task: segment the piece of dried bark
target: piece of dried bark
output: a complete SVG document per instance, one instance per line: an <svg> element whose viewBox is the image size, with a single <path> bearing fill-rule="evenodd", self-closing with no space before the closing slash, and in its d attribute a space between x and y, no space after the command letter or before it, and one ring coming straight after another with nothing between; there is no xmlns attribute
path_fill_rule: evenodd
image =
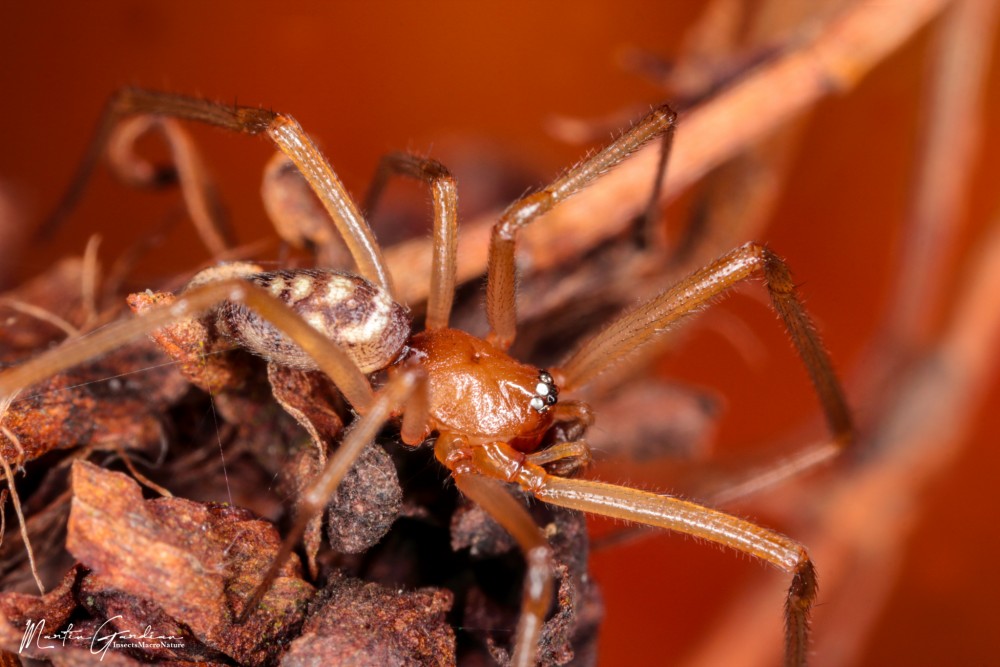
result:
<svg viewBox="0 0 1000 667"><path fill-rule="evenodd" d="M0 592L0 645L4 650L38 658L48 657L47 649L41 648L56 642L38 639L37 635L51 633L64 626L76 606L74 588L83 571L81 567L76 566L65 574L58 587L41 596L12 592ZM37 632L24 643L29 622L37 625Z"/></svg>
<svg viewBox="0 0 1000 667"><path fill-rule="evenodd" d="M57 448L61 449L83 445L111 449L121 446L131 449L158 448L161 439L160 414L187 390L188 384L169 367L165 366L162 354L146 341L140 341L64 373L57 374L44 383L27 389L14 399L3 413L3 424L16 437L16 444L8 438L0 438L0 452L11 465L19 466ZM133 372L137 369L146 369L141 373Z"/></svg>
<svg viewBox="0 0 1000 667"><path fill-rule="evenodd" d="M581 513L547 506L552 515L552 521L544 527L556 558L556 577L559 582L556 608L543 626L539 650L539 664L565 665L571 661L576 665L596 665L598 629L603 618L603 604L598 587L589 576L588 568L589 554L589 537L585 515Z"/></svg>
<svg viewBox="0 0 1000 667"><path fill-rule="evenodd" d="M451 666L455 664L455 635L445 616L452 606L453 596L449 590L430 588L406 591L373 583L365 583L336 573L325 589L319 593L312 605L301 637L295 640L281 661L282 667L302 667L316 665L337 665L341 667L423 665Z"/></svg>
<svg viewBox="0 0 1000 667"><path fill-rule="evenodd" d="M147 626L154 636L145 641L141 655L144 660L165 661L226 661L225 655L204 645L188 628L170 616L156 603L123 592L112 587L100 575L88 574L81 582L79 595L82 605L94 619L107 619L98 636L105 637L113 633L128 637L142 637ZM156 639L170 637L160 642Z"/></svg>
<svg viewBox="0 0 1000 667"><path fill-rule="evenodd" d="M177 361L180 372L193 384L209 392L219 392L243 386L252 369L239 357L228 354L235 346L222 337L211 323L204 318L187 317L179 320L154 332L150 336L168 356ZM153 292L149 290L128 295L127 302L132 311L140 316L154 309L168 306L176 301L177 297L170 292Z"/></svg>
<svg viewBox="0 0 1000 667"><path fill-rule="evenodd" d="M291 473L285 470L285 452L301 433L288 415L292 415L302 426L307 425L278 397L281 405L276 405L272 397L279 387L286 393L291 393L314 414L321 411L321 407L313 407L309 402L310 396L317 395L317 406L323 404L318 397L336 394L329 388L322 394L312 394L323 385L317 380L304 384L298 375L294 381L276 383L273 391L263 361L243 350L234 348L234 344L219 333L210 317L184 318L155 332L150 336L166 355L178 362L176 366L181 375L211 396L212 410L236 432L232 440L254 455L261 467L270 474L295 474L294 465ZM172 293L148 291L129 295L128 303L136 315L142 315L156 308L168 306L177 300ZM331 410L323 424L329 426L331 437L335 436L343 426L340 416ZM330 399L334 406L343 402L338 397Z"/></svg>
<svg viewBox="0 0 1000 667"><path fill-rule="evenodd" d="M278 467L268 464L273 457L266 455L278 443L288 442L294 431L289 429L287 421L271 400L271 389L264 376L260 360L240 349L220 334L211 317L191 317L181 319L154 332L151 337L166 355L178 362L178 370L187 380L213 396L214 408L226 423L236 425L237 441L258 454L262 464L272 472L278 472ZM138 316L173 303L177 297L169 292L147 291L129 295L127 300L130 307ZM234 264L218 268L225 276L225 267L240 267L232 270L246 271L254 265Z"/></svg>
<svg viewBox="0 0 1000 667"><path fill-rule="evenodd" d="M190 629L191 633L207 646L248 665L260 665L274 659L302 621L306 604L314 589L298 576L298 561L292 558L284 567L258 608L242 626L234 622L243 602L258 583L281 543L274 527L243 510L212 504L204 505L176 497L143 501L138 485L124 475L106 471L82 461L76 461L72 471L73 500L68 529L67 549L98 576L107 593L118 591L158 605L171 618Z"/></svg>

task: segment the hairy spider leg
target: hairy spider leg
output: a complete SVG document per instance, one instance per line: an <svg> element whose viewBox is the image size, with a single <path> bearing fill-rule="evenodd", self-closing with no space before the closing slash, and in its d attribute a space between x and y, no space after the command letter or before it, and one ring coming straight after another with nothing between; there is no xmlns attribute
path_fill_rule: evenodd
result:
<svg viewBox="0 0 1000 667"><path fill-rule="evenodd" d="M139 337L150 333L181 318L198 316L226 301L245 303L290 338L315 360L320 369L329 376L355 410L364 415L373 401L374 393L368 381L349 356L333 342L308 324L288 306L261 288L239 279L228 279L199 286L178 297L173 304L153 309L143 316L118 321L84 336L71 340L0 374L0 404L23 389L85 361L105 354Z"/></svg>
<svg viewBox="0 0 1000 667"><path fill-rule="evenodd" d="M560 388L568 391L583 387L618 360L656 336L662 334L684 317L693 313L737 284L762 273L773 306L780 316L805 367L819 399L830 431L839 447L845 447L854 440L854 430L849 408L829 357L810 318L797 295L791 274L785 262L764 245L748 243L727 253L708 266L696 271L659 295L622 315L585 342L560 365L552 371Z"/></svg>
<svg viewBox="0 0 1000 667"><path fill-rule="evenodd" d="M559 387L569 390L583 386L614 362L724 291L758 272L763 273L773 305L785 323L817 393L838 450L853 441L853 424L840 386L816 331L795 293L791 275L783 261L762 245L747 244L713 263L647 303L625 314L583 345L553 374ZM614 516L710 539L758 557L793 573L786 613L786 663L804 665L807 642L807 616L815 595L815 574L804 548L786 537L722 513L683 501L599 483L575 485L575 481L551 476L535 465L544 476L520 485L541 499L564 506ZM655 136L667 133L660 165L664 168L676 117L668 107L660 107L616 141L543 190L513 203L493 228L488 260L487 314L491 329L489 340L503 350L510 346L516 333L515 252L517 231L592 181ZM490 456L475 456L486 448L476 447L469 455L479 461L478 471L510 482L508 466L487 474ZM525 457L503 443L495 443L497 450L511 450L511 461L525 462ZM581 456L569 446L555 456ZM519 636L514 643L520 647L524 638Z"/></svg>
<svg viewBox="0 0 1000 667"><path fill-rule="evenodd" d="M380 249L370 229L326 159L298 123L290 116L259 108L223 104L176 94L124 88L109 100L96 134L66 195L40 233L50 231L80 197L88 179L116 127L122 119L136 115L165 116L200 122L251 135L266 134L283 153L289 157L306 179L326 210L348 248L361 276L392 294L391 279Z"/></svg>
<svg viewBox="0 0 1000 667"><path fill-rule="evenodd" d="M118 178L135 187L156 187L176 181L194 226L205 247L215 256L222 256L235 245L235 236L225 217L224 209L216 194L208 172L194 142L185 130L174 120L161 116L147 115L125 120L125 116L117 110L112 96L105 106L95 131L69 185L54 209L43 221L36 232L37 239L50 238L80 200L101 157L106 154L111 168ZM135 154L134 147L140 137L155 130L163 136L171 155L171 164L167 166L154 165Z"/></svg>
<svg viewBox="0 0 1000 667"><path fill-rule="evenodd" d="M373 442L378 432L395 414L404 408L403 436L417 424L421 434L427 419L425 398L419 398L411 403L409 399L426 394L426 377L422 370L414 367L395 374L375 396L363 416L353 423L321 472L303 493L298 505L298 513L293 525L260 582L246 601L237 618L240 623L245 622L257 607L304 534L311 519L321 512L345 476L366 447Z"/></svg>
<svg viewBox="0 0 1000 667"><path fill-rule="evenodd" d="M371 219L390 177L396 175L407 176L424 182L429 186L432 198L433 219L432 269L425 324L426 329L447 328L455 290L457 246L457 189L454 179L448 169L435 160L407 153L393 152L382 157L374 175L365 202L365 213Z"/></svg>
<svg viewBox="0 0 1000 667"><path fill-rule="evenodd" d="M808 614L817 593L815 567L803 546L781 534L720 511L677 498L595 481L562 478L548 473L541 467L528 461L524 455L502 441L469 447L458 441L443 443L439 440L436 450L438 458L455 473L478 477L487 476L517 485L537 498L551 504L687 534L732 548L760 559L793 575L786 602L786 665L800 667L806 663L808 644ZM530 600L524 603L524 613L535 618L520 623L514 646L521 647L538 640L537 634L548 607L548 599L543 607ZM537 585L534 580L525 580L525 590ZM520 636L520 632L533 633L531 637ZM538 576L531 569L529 560L529 576ZM521 664L515 654L514 664Z"/></svg>
<svg viewBox="0 0 1000 667"><path fill-rule="evenodd" d="M515 539L525 558L526 566L521 605L521 612L515 632L511 663L511 667L533 667L536 663L542 628L551 602L553 589L553 552L545 535L522 504L512 496L500 483L480 474L455 470L453 474L456 485L461 492L483 509Z"/></svg>
<svg viewBox="0 0 1000 667"><path fill-rule="evenodd" d="M677 115L668 107L664 105L655 109L632 128L603 149L572 168L564 175L540 191L526 196L509 206L492 229L488 256L487 315L491 330L488 340L501 349L508 349L516 336L516 267L514 254L517 235L520 229L582 189L625 159L653 138L664 134L673 135ZM669 150L670 142L664 144L664 151Z"/></svg>

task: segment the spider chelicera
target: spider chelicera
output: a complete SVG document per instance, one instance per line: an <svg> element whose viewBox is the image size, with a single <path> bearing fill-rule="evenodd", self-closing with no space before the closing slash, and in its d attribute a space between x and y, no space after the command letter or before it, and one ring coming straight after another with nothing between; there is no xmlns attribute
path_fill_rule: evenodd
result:
<svg viewBox="0 0 1000 667"><path fill-rule="evenodd" d="M851 419L838 381L812 323L801 304L786 264L765 246L750 243L733 250L648 301L620 315L553 368L541 369L516 361L506 353L516 335L515 247L519 230L611 169L648 141L673 136L676 115L666 106L658 107L620 137L545 188L513 203L494 226L489 247L486 311L491 331L484 340L448 326L454 288L457 227L455 184L447 170L431 160L401 154L386 162L388 171L425 180L434 194L433 263L425 329L411 336L406 310L394 303L392 282L373 233L323 156L293 118L262 109L222 105L183 96L128 89L112 99L109 116L114 122L129 115L151 115L194 120L249 134L266 134L298 168L328 212L354 259L357 276L322 270L258 273L238 268L198 279L171 304L69 342L0 375L0 401L49 376L186 317L214 313L220 330L240 345L277 363L324 371L359 415L322 471L303 495L297 520L243 613L251 613L304 533L308 521L320 512L354 461L387 422L399 418L402 442L417 447L433 436L434 457L449 470L459 490L488 513L515 538L527 562L520 618L512 644L513 665L525 667L535 664L540 632L553 598L552 551L542 530L505 486L513 484L546 503L680 532L724 545L762 560L792 575L786 602L786 664L806 663L809 612L816 595L816 573L805 548L788 537L720 511L667 495L549 473L546 464L588 460L590 451L583 437L541 448L545 434L560 422L589 426L593 417L587 404L567 399L606 369L737 283L759 274L808 371L836 442L845 446L852 434ZM385 383L374 388L369 374L384 370Z"/></svg>

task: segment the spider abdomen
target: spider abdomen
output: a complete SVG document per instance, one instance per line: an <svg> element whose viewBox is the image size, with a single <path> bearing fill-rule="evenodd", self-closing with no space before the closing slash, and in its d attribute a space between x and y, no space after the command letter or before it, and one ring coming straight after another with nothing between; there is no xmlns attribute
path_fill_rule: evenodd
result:
<svg viewBox="0 0 1000 667"><path fill-rule="evenodd" d="M302 269L292 271L286 270L246 275L244 279L263 288L297 312L306 322L339 345L355 362L362 372L369 373L388 366L398 355L410 334L410 323L406 309L395 302L386 292L360 277L330 270ZM222 333L249 351L281 365L306 370L315 370L319 367L299 346L244 304L227 302L218 309L217 325Z"/></svg>

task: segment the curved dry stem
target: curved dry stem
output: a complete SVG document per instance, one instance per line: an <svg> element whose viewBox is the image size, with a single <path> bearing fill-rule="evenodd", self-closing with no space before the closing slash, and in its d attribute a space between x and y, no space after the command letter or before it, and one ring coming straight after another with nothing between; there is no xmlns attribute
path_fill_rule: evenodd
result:
<svg viewBox="0 0 1000 667"><path fill-rule="evenodd" d="M168 116L200 122L251 135L267 134L282 152L292 160L308 181L345 241L362 276L392 293L391 279L374 236L344 187L321 152L293 118L264 109L235 105L231 106L175 94L124 88L109 101L99 126L71 186L53 215L43 227L44 233L51 233L54 226L76 203L108 142L113 130L123 118L139 114Z"/></svg>
<svg viewBox="0 0 1000 667"><path fill-rule="evenodd" d="M154 130L159 131L167 142L171 155L171 172L175 172L187 212L204 245L214 257L222 256L235 246L235 238L227 220L221 203L216 195L215 187L192 138L175 120L160 116L144 115L121 121L114 129L107 148L109 162L119 177L132 185L148 187L163 179L161 170L135 154L135 143L145 134Z"/></svg>
<svg viewBox="0 0 1000 667"><path fill-rule="evenodd" d="M43 308L21 300L3 296L0 296L0 304L41 321L48 323L64 332L70 338L77 336L81 332L75 326L55 313Z"/></svg>

